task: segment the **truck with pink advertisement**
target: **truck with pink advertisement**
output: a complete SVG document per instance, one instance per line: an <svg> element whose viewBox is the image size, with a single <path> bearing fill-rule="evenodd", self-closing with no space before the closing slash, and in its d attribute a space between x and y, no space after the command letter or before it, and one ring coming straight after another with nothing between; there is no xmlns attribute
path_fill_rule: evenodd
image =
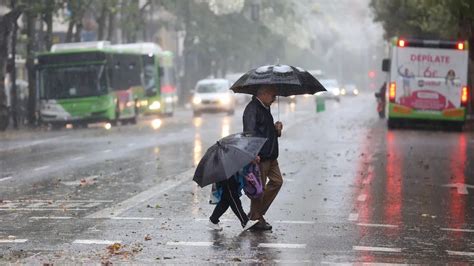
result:
<svg viewBox="0 0 474 266"><path fill-rule="evenodd" d="M387 72L386 107L388 128L398 127L401 123L420 121L444 121L462 130L466 117L466 109L468 102L469 89L467 85L468 65L468 42L464 42L432 40L404 39L395 37L391 40L389 50L389 58L383 60L382 70Z"/></svg>

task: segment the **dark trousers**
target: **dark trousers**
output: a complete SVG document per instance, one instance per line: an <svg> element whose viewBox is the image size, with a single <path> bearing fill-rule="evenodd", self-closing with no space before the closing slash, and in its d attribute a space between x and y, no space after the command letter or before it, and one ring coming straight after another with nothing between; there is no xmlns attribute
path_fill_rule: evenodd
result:
<svg viewBox="0 0 474 266"><path fill-rule="evenodd" d="M227 180L218 183L223 189L223 193L221 199L216 206L210 218L211 222L215 223L215 224L219 222L219 218L225 213L230 206L232 210L240 221L243 228L246 225L249 219L246 214L243 210L241 202L239 196L239 185L237 181L232 177Z"/></svg>

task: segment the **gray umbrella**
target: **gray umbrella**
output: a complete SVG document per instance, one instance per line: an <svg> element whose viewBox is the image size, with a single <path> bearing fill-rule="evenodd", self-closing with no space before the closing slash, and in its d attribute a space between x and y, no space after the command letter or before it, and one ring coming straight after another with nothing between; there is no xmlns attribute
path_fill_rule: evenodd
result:
<svg viewBox="0 0 474 266"><path fill-rule="evenodd" d="M225 180L229 178L248 164L255 159L266 140L266 138L254 137L249 134L243 133L238 133L227 136L221 139L208 149L199 163L194 174L193 180L201 187L214 183Z"/></svg>

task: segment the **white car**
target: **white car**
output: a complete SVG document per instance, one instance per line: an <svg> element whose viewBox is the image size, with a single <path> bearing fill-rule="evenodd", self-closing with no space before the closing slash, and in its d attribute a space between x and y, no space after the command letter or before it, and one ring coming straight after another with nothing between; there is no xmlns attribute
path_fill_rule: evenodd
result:
<svg viewBox="0 0 474 266"><path fill-rule="evenodd" d="M356 86L357 85L351 84L346 84L341 90L341 95L356 96L360 93Z"/></svg>
<svg viewBox="0 0 474 266"><path fill-rule="evenodd" d="M193 92L192 103L193 115L198 116L205 112L226 112L230 115L234 115L235 105L235 97L233 92L229 89L231 84L228 80L224 79L205 79L197 82L195 89Z"/></svg>
<svg viewBox="0 0 474 266"><path fill-rule="evenodd" d="M336 79L321 79L320 82L324 87L325 89L326 87L327 92L319 93L318 94L328 99L332 99L338 101L340 101L341 89Z"/></svg>

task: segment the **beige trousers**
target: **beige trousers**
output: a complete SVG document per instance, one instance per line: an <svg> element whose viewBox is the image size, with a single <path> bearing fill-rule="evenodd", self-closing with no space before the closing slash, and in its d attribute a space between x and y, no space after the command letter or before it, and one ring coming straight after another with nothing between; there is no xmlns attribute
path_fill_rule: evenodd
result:
<svg viewBox="0 0 474 266"><path fill-rule="evenodd" d="M264 185L264 191L261 197L257 199L251 199L250 213L249 218L253 220L259 220L263 218L279 191L283 183L283 179L280 171L278 161L276 160L270 160L266 161L262 161L259 165L260 169L260 176L261 180ZM268 177L268 183L266 182Z"/></svg>

